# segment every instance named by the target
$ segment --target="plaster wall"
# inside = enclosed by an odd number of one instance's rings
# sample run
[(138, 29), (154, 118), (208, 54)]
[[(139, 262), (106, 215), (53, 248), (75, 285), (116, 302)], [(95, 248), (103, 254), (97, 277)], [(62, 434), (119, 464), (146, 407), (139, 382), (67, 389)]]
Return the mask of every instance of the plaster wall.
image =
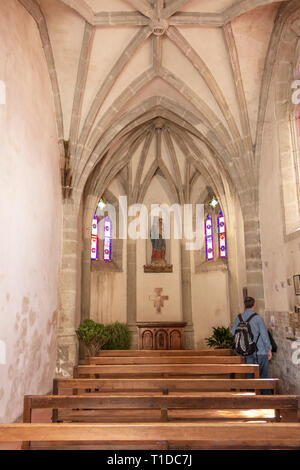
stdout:
[(230, 312), (228, 292), (228, 273), (223, 271), (212, 271), (195, 274), (192, 274), (192, 298), (193, 320), (195, 335), (195, 349), (208, 348), (204, 339), (212, 334), (212, 328), (220, 326), (228, 327), (230, 323)]
[(300, 314), (294, 312), (295, 305), (300, 304), (299, 297), (294, 294), (293, 275), (300, 273), (300, 232), (286, 235), (284, 213), (284, 206), (282, 188), (282, 177), (280, 161), (280, 140), (286, 137), (280, 133), (281, 126), (275, 112), (275, 90), (273, 84), (270, 91), (266, 123), (263, 138), (262, 158), (260, 168), (260, 217), (262, 248), (262, 257), (266, 311), (265, 315), (268, 327), (272, 330), (278, 349), (271, 362), (272, 375), (281, 378), (281, 393), (300, 393), (299, 381), (300, 377), (299, 368), (299, 345), (295, 342), (300, 336)]
[(59, 158), (52, 91), (47, 66), (36, 23), (17, 0), (0, 2), (0, 79), (6, 83), (6, 105), (0, 105), (0, 131), (1, 139), (0, 184), (0, 340), (4, 354), (0, 361), (0, 422), (13, 422), (22, 414), (24, 394), (44, 394), (49, 392), (54, 374), (56, 354), (56, 333), (58, 302), (58, 276), (60, 259), (62, 210), (59, 165)]

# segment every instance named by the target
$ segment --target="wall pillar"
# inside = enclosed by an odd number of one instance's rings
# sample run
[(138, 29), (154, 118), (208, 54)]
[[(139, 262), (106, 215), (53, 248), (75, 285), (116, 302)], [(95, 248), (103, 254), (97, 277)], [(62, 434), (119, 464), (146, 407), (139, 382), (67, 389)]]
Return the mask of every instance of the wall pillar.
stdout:
[(137, 304), (136, 269), (137, 258), (136, 253), (136, 240), (127, 239), (127, 322), (131, 335), (132, 340), (131, 343), (131, 349), (138, 349), (138, 336), (136, 323), (137, 321)]
[[(261, 249), (260, 228), (257, 205), (253, 199), (247, 204), (242, 204), (242, 208), (244, 220), (245, 253), (246, 259), (246, 271), (248, 295), (254, 297), (256, 301), (256, 310), (260, 315), (264, 316), (265, 303), (264, 296), (264, 291), (262, 267)], [(253, 192), (252, 193), (252, 199), (253, 197)], [(256, 190), (254, 192), (256, 195)]]
[(182, 295), (182, 303), (183, 321), (187, 323), (187, 324), (184, 330), (184, 349), (194, 349), (194, 330), (192, 316), (192, 302), (191, 279), (191, 268), (190, 251), (186, 250), (185, 241), (182, 241), (180, 246), (181, 252), (181, 273)]
[(59, 308), (59, 316), (57, 346), (57, 361), (56, 374), (59, 376), (68, 377), (73, 375), (73, 367), (77, 364), (78, 358), (78, 343), (75, 330), (77, 323), (77, 313), (80, 294), (80, 286), (78, 282), (78, 254), (79, 250), (78, 241), (78, 207), (73, 200), (65, 200), (63, 206), (63, 242), (62, 261), (60, 275)]

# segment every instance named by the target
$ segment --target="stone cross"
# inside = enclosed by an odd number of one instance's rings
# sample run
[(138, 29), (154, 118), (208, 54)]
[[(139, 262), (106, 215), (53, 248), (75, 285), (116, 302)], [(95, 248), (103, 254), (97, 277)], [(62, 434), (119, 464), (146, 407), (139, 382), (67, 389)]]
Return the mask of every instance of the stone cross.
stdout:
[(163, 288), (156, 288), (154, 289), (155, 295), (151, 296), (149, 296), (149, 300), (154, 302), (154, 306), (156, 309), (157, 314), (161, 314), (161, 308), (164, 307), (164, 301), (169, 300), (169, 297), (167, 296), (163, 296), (162, 294)]

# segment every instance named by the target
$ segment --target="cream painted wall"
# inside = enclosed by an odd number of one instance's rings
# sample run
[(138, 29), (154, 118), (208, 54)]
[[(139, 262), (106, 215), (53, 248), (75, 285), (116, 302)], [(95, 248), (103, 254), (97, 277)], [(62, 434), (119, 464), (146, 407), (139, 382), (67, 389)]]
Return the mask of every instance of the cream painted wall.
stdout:
[(205, 338), (211, 335), (213, 327), (223, 326), (227, 327), (230, 323), (230, 312), (228, 292), (228, 276), (227, 272), (219, 271), (213, 271), (196, 274), (192, 274), (192, 298), (193, 320), (195, 335), (195, 349), (206, 348)]
[[(173, 273), (144, 273), (144, 265), (151, 262), (151, 244), (150, 240), (137, 240), (137, 321), (182, 321), (182, 304), (181, 273), (180, 244), (180, 240), (175, 240), (172, 238), (166, 241), (167, 245), (166, 256), (167, 263), (173, 264)], [(151, 205), (158, 204), (156, 205), (165, 204), (172, 205), (171, 200), (172, 196), (169, 193), (169, 189), (164, 180), (160, 176), (155, 176), (152, 180), (148, 190), (145, 196), (144, 202), (150, 215)], [(162, 295), (170, 297), (165, 302), (160, 314), (155, 311), (154, 302), (149, 299), (155, 294), (155, 288), (163, 288)], [(172, 216), (171, 218), (171, 238), (173, 233)], [(165, 162), (166, 154), (163, 148), (162, 153)], [(149, 234), (151, 228), (150, 226), (151, 222), (149, 220)]]
[(0, 173), (0, 340), (6, 354), (6, 359), (0, 362), (0, 422), (12, 422), (22, 414), (24, 394), (44, 394), (50, 391), (55, 369), (56, 351), (56, 333), (58, 302), (58, 277), (60, 257), (62, 208), (60, 182), (59, 159), (53, 100), (50, 80), (38, 30), (32, 18), (17, 0), (0, 1), (0, 79), (6, 83), (7, 94), (6, 105), (0, 105), (0, 124), (1, 146)]
[(111, 273), (97, 272), (91, 274), (91, 283), (92, 287), (91, 292), (91, 311), (90, 309), (91, 319), (97, 322), (107, 324), (117, 321), (125, 323), (127, 322), (126, 305), (126, 273)]
[(284, 238), (284, 217), (281, 187), (282, 182), (279, 155), (279, 141), (277, 124), (272, 118), (274, 111), (274, 87), (271, 91), (267, 119), (264, 132), (262, 155), (263, 155), (260, 167), (260, 217), (262, 248), (262, 257), (264, 281), (266, 310), (271, 311), (293, 311), (295, 303), (300, 304), (299, 297), (294, 296), (294, 289), (293, 285), (288, 285), (288, 279), (291, 279), (294, 274), (300, 274), (300, 239), (299, 235), (294, 239), (288, 240)]
[[(144, 264), (146, 264), (146, 240), (137, 240), (137, 321), (182, 321), (181, 277), (180, 266), (181, 268), (180, 257), (180, 241), (176, 240), (170, 240), (172, 257), (171, 258), (171, 264), (173, 264), (173, 273), (144, 273)], [(170, 298), (164, 302), (164, 306), (161, 310), (161, 313), (157, 313), (153, 301), (149, 298), (155, 295), (155, 288), (163, 288), (162, 295)]]

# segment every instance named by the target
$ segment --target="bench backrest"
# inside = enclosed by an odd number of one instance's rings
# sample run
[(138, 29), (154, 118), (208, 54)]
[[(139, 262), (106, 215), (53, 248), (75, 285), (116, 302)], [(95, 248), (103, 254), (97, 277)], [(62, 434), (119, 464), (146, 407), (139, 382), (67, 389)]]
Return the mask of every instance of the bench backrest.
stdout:
[(170, 364), (161, 365), (153, 364), (152, 365), (145, 364), (141, 365), (92, 365), (78, 366), (74, 367), (74, 378), (76, 378), (84, 375), (89, 376), (93, 375), (110, 376), (149, 376), (167, 375), (180, 376), (207, 375), (217, 375), (240, 374), (253, 373), (255, 378), (259, 378), (259, 366), (250, 364), (191, 364), (187, 367), (186, 365)]
[(229, 356), (234, 354), (233, 350), (229, 349), (203, 349), (199, 350), (101, 350), (98, 355), (100, 357), (134, 357), (145, 356), (154, 357), (177, 356)]
[[(108, 395), (104, 397), (90, 396), (62, 396), (57, 395), (39, 396), (24, 396), (24, 410), (31, 409), (133, 409), (190, 409), (279, 409), (298, 409), (300, 404), (300, 397), (296, 395), (223, 395), (211, 393), (207, 393), (200, 396), (165, 396), (161, 395), (155, 396), (122, 396)], [(27, 417), (27, 412), (25, 411), (24, 415)]]
[(86, 359), (86, 365), (118, 365), (125, 364), (123, 365), (138, 364), (240, 364), (245, 363), (245, 359), (239, 356), (165, 356), (149, 357), (145, 356), (131, 357), (103, 357), (91, 357)]
[(0, 424), (0, 442), (41, 441), (72, 442), (77, 441), (81, 443), (95, 442), (104, 443), (110, 448), (115, 444), (118, 448), (122, 443), (136, 445), (143, 449), (147, 444), (160, 445), (165, 442), (165, 450), (170, 444), (176, 448), (181, 448), (186, 445), (201, 449), (242, 449), (246, 448), (283, 449), (295, 449), (300, 447), (300, 427), (298, 423), (257, 424), (247, 423), (239, 424), (225, 423), (221, 425), (214, 423), (106, 423), (104, 424)]
[(56, 378), (53, 382), (53, 393), (58, 394), (62, 391), (71, 390), (71, 393), (87, 390), (88, 389), (99, 390), (99, 392), (122, 392), (124, 391), (133, 393), (138, 391), (159, 392), (166, 394), (169, 392), (187, 392), (220, 391), (243, 390), (254, 389), (258, 391), (264, 389), (272, 389), (275, 394), (278, 393), (279, 383), (279, 379), (229, 379), (219, 378), (215, 379), (209, 378), (196, 378), (190, 377), (188, 381), (184, 378), (151, 378), (147, 379), (143, 378), (112, 378), (88, 379)]

